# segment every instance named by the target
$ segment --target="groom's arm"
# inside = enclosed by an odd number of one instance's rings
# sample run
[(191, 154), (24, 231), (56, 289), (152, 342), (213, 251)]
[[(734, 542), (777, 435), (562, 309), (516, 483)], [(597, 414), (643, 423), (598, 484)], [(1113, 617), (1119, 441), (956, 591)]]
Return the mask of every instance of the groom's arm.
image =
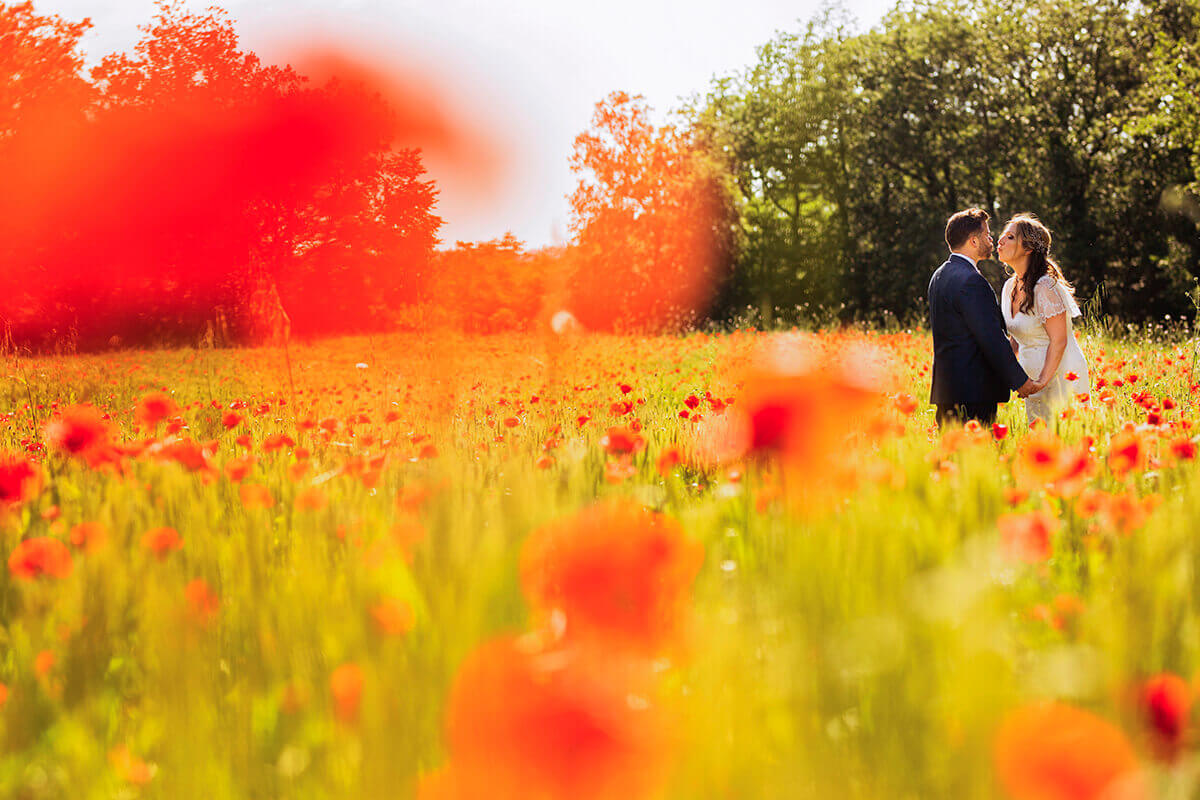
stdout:
[(967, 281), (959, 296), (960, 310), (969, 330), (989, 362), (1003, 377), (1008, 386), (1015, 391), (1024, 388), (1031, 380), (1018, 362), (1006, 333), (1003, 317), (991, 287), (981, 275)]

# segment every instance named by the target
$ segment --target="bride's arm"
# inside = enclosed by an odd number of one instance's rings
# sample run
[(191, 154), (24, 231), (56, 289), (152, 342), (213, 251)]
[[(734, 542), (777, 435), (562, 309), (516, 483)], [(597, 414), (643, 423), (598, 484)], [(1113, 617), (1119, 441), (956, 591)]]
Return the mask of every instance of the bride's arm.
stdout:
[(1011, 334), (1006, 334), (1008, 338), (1013, 351), (1014, 355), (1019, 355), (1019, 346), (1016, 340), (1012, 336)]
[(1036, 382), (1044, 386), (1052, 379), (1058, 369), (1067, 345), (1068, 330), (1067, 325), (1067, 315), (1065, 311), (1044, 321), (1044, 325), (1050, 340), (1047, 350), (1044, 364)]

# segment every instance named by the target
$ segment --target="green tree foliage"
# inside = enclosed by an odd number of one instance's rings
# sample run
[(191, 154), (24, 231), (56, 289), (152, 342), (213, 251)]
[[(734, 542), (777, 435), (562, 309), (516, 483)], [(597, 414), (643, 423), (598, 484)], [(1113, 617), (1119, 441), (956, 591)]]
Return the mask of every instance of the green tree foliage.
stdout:
[[(943, 221), (956, 210), (978, 204), (1000, 220), (1026, 209), (1039, 214), (1056, 234), (1055, 252), (1084, 299), (1106, 285), (1106, 309), (1131, 317), (1185, 311), (1184, 289), (1200, 274), (1200, 242), (1195, 221), (1180, 211), (1197, 174), (1196, 95), (1186, 87), (1198, 68), (1196, 0), (1144, 4), (1107, 0), (1078, 5), (1032, 0), (938, 1), (899, 4), (874, 30), (856, 35), (837, 10), (824, 12), (800, 35), (782, 33), (759, 50), (757, 64), (720, 80), (688, 110), (693, 123), (720, 144), (738, 191), (742, 235), (735, 274), (723, 299), (727, 313), (760, 306), (839, 305), (843, 318), (918, 317), (924, 312), (924, 291), (931, 271), (944, 259)], [(985, 267), (998, 277), (999, 264)]]

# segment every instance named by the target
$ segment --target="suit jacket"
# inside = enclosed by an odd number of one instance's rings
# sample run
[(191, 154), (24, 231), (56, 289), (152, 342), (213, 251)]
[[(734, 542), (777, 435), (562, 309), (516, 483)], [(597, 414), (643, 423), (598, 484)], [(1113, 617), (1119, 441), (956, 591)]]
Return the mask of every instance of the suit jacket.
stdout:
[(1007, 402), (1011, 392), (1021, 387), (1029, 378), (1016, 359), (1006, 335), (1006, 328), (996, 296), (989, 283), (966, 258), (954, 254), (934, 272), (929, 285), (928, 295), (934, 350), (932, 374), (931, 402), (938, 405), (979, 404)]

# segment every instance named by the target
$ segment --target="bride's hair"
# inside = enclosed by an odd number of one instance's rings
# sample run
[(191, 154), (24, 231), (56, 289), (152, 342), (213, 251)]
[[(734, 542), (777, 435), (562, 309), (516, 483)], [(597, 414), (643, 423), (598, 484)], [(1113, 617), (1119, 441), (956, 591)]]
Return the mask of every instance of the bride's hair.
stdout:
[(1052, 239), (1050, 231), (1034, 214), (1026, 212), (1013, 216), (1008, 223), (1016, 225), (1017, 235), (1024, 247), (1030, 249), (1028, 266), (1022, 281), (1024, 296), (1019, 312), (1029, 313), (1034, 307), (1034, 288), (1041, 277), (1048, 274), (1064, 287), (1069, 293), (1073, 294), (1073, 286), (1063, 277), (1060, 267), (1050, 255)]

